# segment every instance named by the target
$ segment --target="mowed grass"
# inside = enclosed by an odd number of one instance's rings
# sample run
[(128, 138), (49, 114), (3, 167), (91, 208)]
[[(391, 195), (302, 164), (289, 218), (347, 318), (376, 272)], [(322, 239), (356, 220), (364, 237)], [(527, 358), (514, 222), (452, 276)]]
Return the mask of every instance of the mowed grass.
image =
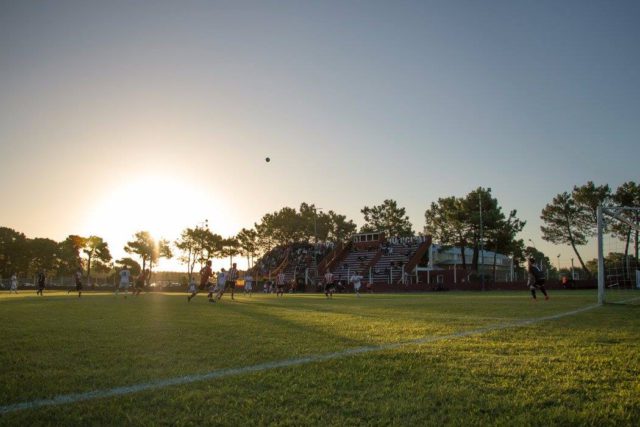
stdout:
[[(188, 304), (184, 294), (149, 294), (124, 300), (111, 294), (87, 294), (81, 298), (64, 293), (0, 295), (0, 406), (77, 393), (108, 389), (158, 380), (368, 347), (382, 346), (379, 350), (323, 361), (241, 374), (119, 396), (11, 412), (0, 415), (0, 425), (512, 425), (637, 425), (640, 415), (640, 305), (608, 305), (572, 315), (516, 327), (492, 328), (573, 311), (596, 303), (596, 291), (552, 292), (552, 300), (532, 303), (527, 292), (512, 292), (412, 294), (339, 295), (328, 301), (323, 295), (256, 295), (210, 305), (201, 294)], [(458, 334), (483, 328), (488, 330), (463, 337)], [(414, 341), (431, 337), (441, 339), (420, 343)], [(408, 345), (384, 348), (394, 342)]]

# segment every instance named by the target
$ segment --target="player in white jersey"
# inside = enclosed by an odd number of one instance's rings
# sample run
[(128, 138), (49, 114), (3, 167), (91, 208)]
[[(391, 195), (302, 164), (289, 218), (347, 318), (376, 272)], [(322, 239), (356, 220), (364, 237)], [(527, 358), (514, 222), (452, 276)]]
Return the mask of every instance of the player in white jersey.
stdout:
[(123, 298), (127, 298), (129, 288), (130, 284), (130, 280), (131, 276), (127, 266), (125, 265), (121, 271), (119, 272), (120, 280), (119, 288), (116, 291), (116, 295), (119, 295), (120, 290), (123, 290), (125, 294)]
[[(197, 292), (197, 285), (195, 280), (194, 277), (192, 277), (188, 285), (188, 293), (191, 294), (196, 294)], [(191, 299), (189, 298), (188, 298), (189, 300)]]
[(208, 293), (209, 302), (215, 303), (219, 298), (225, 289), (227, 278), (227, 274), (224, 268), (221, 268), (220, 272), (217, 275), (216, 286), (212, 285), (209, 289), (209, 295)]
[(359, 273), (355, 272), (354, 273), (351, 277), (350, 280), (354, 287), (354, 292), (356, 293), (357, 297), (361, 297), (359, 292), (361, 287), (361, 282), (363, 278)]
[(277, 275), (276, 280), (276, 296), (283, 296), (284, 294), (284, 289), (286, 285), (286, 280), (285, 275), (282, 271)]
[(249, 272), (247, 272), (244, 277), (244, 293), (246, 294), (248, 293), (250, 297), (252, 295), (253, 285), (253, 278)]
[(11, 277), (10, 289), (10, 293), (13, 292), (17, 294), (17, 287), (18, 285), (17, 274), (14, 272)]

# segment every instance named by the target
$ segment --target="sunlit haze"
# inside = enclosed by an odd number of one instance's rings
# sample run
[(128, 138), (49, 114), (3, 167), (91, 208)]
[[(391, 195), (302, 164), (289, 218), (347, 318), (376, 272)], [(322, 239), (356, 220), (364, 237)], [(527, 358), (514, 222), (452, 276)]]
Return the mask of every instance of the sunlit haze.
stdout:
[[(122, 247), (135, 231), (145, 230), (174, 241), (182, 230), (208, 220), (212, 231), (227, 237), (259, 221), (263, 214), (305, 202), (340, 213), (362, 226), (361, 209), (391, 198), (406, 209), (417, 233), (423, 230), (425, 209), (440, 197), (463, 196), (479, 186), (490, 187), (505, 211), (516, 209), (527, 225), (521, 237), (532, 242), (554, 261), (559, 253), (565, 266), (573, 255), (569, 247), (546, 244), (540, 237), (540, 211), (555, 195), (591, 180), (614, 187), (638, 177), (638, 139), (640, 128), (640, 2), (628, 1), (427, 1), (415, 2), (193, 1), (79, 2), (0, 1), (0, 222), (29, 236), (61, 240), (70, 234), (104, 236), (115, 258), (125, 255)], [(179, 268), (175, 261), (159, 267)]]

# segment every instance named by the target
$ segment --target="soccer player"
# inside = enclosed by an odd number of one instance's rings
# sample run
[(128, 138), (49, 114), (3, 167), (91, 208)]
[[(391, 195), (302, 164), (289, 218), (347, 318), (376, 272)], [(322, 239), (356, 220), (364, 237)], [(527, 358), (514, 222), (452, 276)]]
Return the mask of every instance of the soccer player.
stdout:
[[(195, 295), (197, 292), (197, 287), (196, 282), (193, 277), (192, 277), (189, 283), (188, 288), (188, 293)], [(188, 297), (188, 301), (190, 302), (190, 300)]]
[(354, 293), (355, 291), (357, 297), (360, 297), (360, 293), (361, 283), (363, 276), (356, 272), (354, 272), (351, 277), (350, 280), (354, 287)]
[(120, 280), (119, 287), (116, 291), (116, 295), (119, 295), (119, 293), (122, 289), (124, 292), (124, 298), (126, 299), (127, 297), (130, 284), (130, 278), (131, 276), (127, 266), (125, 265), (121, 271), (119, 272)]
[[(213, 273), (211, 266), (212, 264), (211, 260), (207, 260), (205, 266), (200, 271), (200, 282), (199, 289), (202, 290), (206, 288), (209, 283), (209, 280)], [(197, 294), (197, 290), (193, 290), (192, 293), (188, 297), (188, 302), (190, 302), (193, 297)], [(211, 293), (210, 291), (209, 298), (210, 298)]]
[(236, 290), (236, 281), (238, 278), (238, 269), (235, 262), (230, 266), (231, 267), (227, 273), (226, 280), (225, 279), (224, 289), (222, 292), (218, 292), (218, 300), (222, 298), (222, 294), (224, 294), (224, 291), (231, 288), (231, 300), (234, 300), (233, 295)]
[[(78, 292), (78, 297), (81, 297), (82, 291), (82, 270), (79, 266), (74, 275), (75, 284), (76, 288), (76, 292)], [(72, 290), (70, 288), (67, 293), (69, 294)]]
[(216, 301), (214, 294), (217, 296), (219, 293), (224, 292), (227, 276), (226, 269), (222, 268), (217, 274), (216, 278), (216, 282), (210, 284), (209, 289), (208, 298), (209, 302), (215, 303)]
[(14, 272), (11, 277), (10, 293), (13, 292), (17, 294), (17, 287), (18, 285), (17, 274), (18, 273)]
[(139, 275), (136, 278), (134, 284), (134, 296), (138, 296), (145, 287), (147, 278), (148, 278), (150, 274), (150, 269), (146, 269), (141, 271)]
[(46, 280), (46, 276), (44, 270), (40, 270), (37, 275), (37, 290), (36, 294), (42, 296), (43, 296), (43, 292), (45, 288)]
[(325, 283), (324, 292), (326, 297), (328, 298), (332, 298), (332, 296), (335, 290), (334, 277), (333, 273), (329, 270), (325, 273), (324, 277)]
[(249, 272), (246, 272), (246, 273), (244, 277), (244, 293), (246, 294), (248, 293), (250, 297), (252, 294), (253, 282), (253, 278)]
[(281, 272), (277, 275), (276, 280), (276, 296), (283, 296), (284, 294), (284, 289), (286, 285), (285, 273)]
[(536, 293), (536, 288), (540, 289), (540, 291), (545, 295), (545, 300), (549, 300), (549, 297), (546, 291), (544, 284), (545, 283), (544, 274), (541, 270), (536, 264), (535, 258), (528, 258), (528, 265), (527, 269), (529, 274), (527, 283), (531, 292), (533, 300), (537, 300)]

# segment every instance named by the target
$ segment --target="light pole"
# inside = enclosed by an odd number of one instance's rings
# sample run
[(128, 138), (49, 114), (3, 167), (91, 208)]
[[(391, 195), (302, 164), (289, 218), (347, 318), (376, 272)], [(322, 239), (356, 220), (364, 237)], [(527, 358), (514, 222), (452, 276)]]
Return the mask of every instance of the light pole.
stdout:
[(557, 255), (558, 267), (558, 278), (560, 278), (560, 254)]
[(316, 282), (319, 274), (318, 269), (317, 257), (318, 249), (318, 241), (317, 226), (317, 222), (318, 210), (322, 211), (322, 208), (318, 208), (314, 207), (314, 236), (315, 240), (314, 255), (314, 259), (315, 278)]
[[(482, 192), (479, 192), (479, 209), (480, 231), (480, 246), (481, 260), (481, 264), (484, 270), (484, 258), (483, 235), (483, 231), (482, 208)], [(485, 274), (481, 273), (481, 279), (482, 291), (486, 290), (485, 289), (485, 286), (484, 275)]]
[(572, 280), (575, 280), (574, 265), (574, 258), (571, 258), (571, 276)]

